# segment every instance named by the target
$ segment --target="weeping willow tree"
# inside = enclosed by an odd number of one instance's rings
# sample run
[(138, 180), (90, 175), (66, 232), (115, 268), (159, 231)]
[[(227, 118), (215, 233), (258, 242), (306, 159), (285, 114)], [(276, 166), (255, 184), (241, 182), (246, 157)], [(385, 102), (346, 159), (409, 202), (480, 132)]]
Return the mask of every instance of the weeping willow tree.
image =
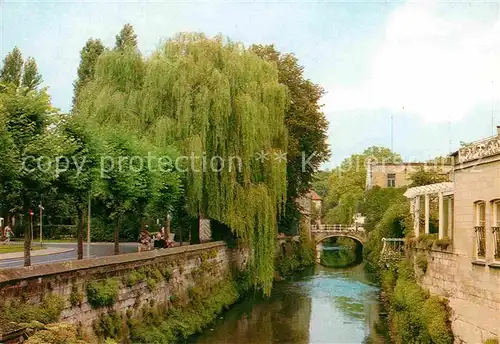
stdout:
[(275, 158), (286, 152), (287, 134), (284, 122), (284, 114), (287, 103), (287, 88), (278, 82), (278, 73), (275, 65), (263, 60), (240, 44), (218, 37), (210, 39), (201, 34), (182, 34), (168, 40), (148, 58), (143, 58), (135, 48), (106, 52), (100, 57), (96, 66), (95, 79), (86, 86), (79, 96), (79, 115), (91, 118), (102, 126), (120, 127), (124, 125), (136, 131), (136, 135), (156, 147), (174, 146), (185, 156), (186, 180), (184, 187), (189, 212), (194, 216), (201, 213), (230, 227), (242, 244), (250, 246), (252, 254), (251, 265), (255, 285), (268, 293), (272, 285), (273, 263), (277, 225), (277, 218), (286, 196), (286, 162)]

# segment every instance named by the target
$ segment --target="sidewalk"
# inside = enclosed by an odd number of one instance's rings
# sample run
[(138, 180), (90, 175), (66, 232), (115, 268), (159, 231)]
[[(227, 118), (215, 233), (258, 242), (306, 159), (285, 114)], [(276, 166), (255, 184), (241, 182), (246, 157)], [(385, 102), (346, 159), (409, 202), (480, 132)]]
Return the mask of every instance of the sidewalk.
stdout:
[[(31, 257), (38, 256), (42, 256), (63, 253), (70, 252), (75, 250), (75, 248), (58, 248), (50, 247), (52, 248), (40, 249), (42, 250), (31, 251)], [(11, 253), (8, 253), (0, 254), (0, 260), (16, 259), (25, 257), (24, 256), (24, 252), (15, 252)]]

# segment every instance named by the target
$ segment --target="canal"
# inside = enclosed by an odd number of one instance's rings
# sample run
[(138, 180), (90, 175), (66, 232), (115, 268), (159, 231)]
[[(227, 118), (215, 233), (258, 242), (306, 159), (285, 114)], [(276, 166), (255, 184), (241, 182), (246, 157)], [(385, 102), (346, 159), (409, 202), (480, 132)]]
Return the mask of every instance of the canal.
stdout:
[(382, 323), (379, 318), (380, 308), (378, 287), (370, 281), (361, 264), (345, 268), (330, 268), (319, 265), (292, 280), (276, 282), (270, 298), (263, 298), (256, 295), (249, 295), (225, 313), (210, 327), (201, 334), (191, 339), (192, 343), (311, 343), (387, 343), (378, 333)]

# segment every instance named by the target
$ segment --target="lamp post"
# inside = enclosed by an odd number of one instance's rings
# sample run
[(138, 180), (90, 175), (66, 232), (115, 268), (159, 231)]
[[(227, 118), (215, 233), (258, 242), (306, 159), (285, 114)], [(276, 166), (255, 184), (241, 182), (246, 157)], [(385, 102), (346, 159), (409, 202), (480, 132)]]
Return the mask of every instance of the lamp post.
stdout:
[(39, 240), (40, 238), (40, 247), (44, 246), (43, 245), (43, 238), (42, 240), (43, 234), (43, 212), (44, 208), (40, 202), (39, 207), (39, 223), (40, 235)]
[(90, 233), (91, 225), (91, 194), (89, 191), (88, 206), (87, 227), (87, 258), (90, 258), (90, 251), (91, 237)]

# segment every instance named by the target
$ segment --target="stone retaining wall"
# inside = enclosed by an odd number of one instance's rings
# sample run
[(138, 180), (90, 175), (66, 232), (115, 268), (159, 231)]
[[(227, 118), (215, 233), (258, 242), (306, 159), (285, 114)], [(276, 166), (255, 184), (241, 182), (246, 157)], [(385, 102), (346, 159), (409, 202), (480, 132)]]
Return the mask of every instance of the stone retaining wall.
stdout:
[[(16, 299), (35, 304), (41, 302), (45, 296), (51, 293), (62, 296), (65, 301), (65, 306), (60, 320), (80, 325), (85, 330), (90, 330), (93, 321), (99, 319), (101, 315), (113, 310), (124, 314), (127, 310), (134, 312), (153, 301), (157, 304), (167, 304), (174, 297), (178, 300), (188, 300), (188, 289), (194, 285), (197, 271), (210, 265), (210, 277), (207, 283), (214, 285), (227, 278), (232, 271), (240, 269), (246, 264), (247, 256), (243, 250), (229, 249), (224, 242), (214, 242), (197, 245), (193, 245), (173, 248), (92, 259), (4, 270), (0, 270), (0, 300)], [(87, 302), (86, 287), (89, 281), (116, 278), (120, 281), (118, 300), (113, 306), (108, 307), (94, 308)], [(141, 281), (130, 287), (124, 282), (129, 274), (142, 268), (157, 269), (155, 268), (170, 268), (171, 274), (170, 280), (162, 279), (152, 289), (146, 281)], [(70, 300), (71, 294), (75, 287), (83, 297), (81, 305), (72, 307)]]
[(413, 253), (426, 255), (428, 263), (426, 274), (419, 271), (420, 283), (433, 294), (447, 298), (452, 312), (450, 320), (456, 343), (480, 344), (488, 339), (500, 337), (500, 268), (492, 266), (473, 264), (469, 257), (446, 251), (416, 249)]

